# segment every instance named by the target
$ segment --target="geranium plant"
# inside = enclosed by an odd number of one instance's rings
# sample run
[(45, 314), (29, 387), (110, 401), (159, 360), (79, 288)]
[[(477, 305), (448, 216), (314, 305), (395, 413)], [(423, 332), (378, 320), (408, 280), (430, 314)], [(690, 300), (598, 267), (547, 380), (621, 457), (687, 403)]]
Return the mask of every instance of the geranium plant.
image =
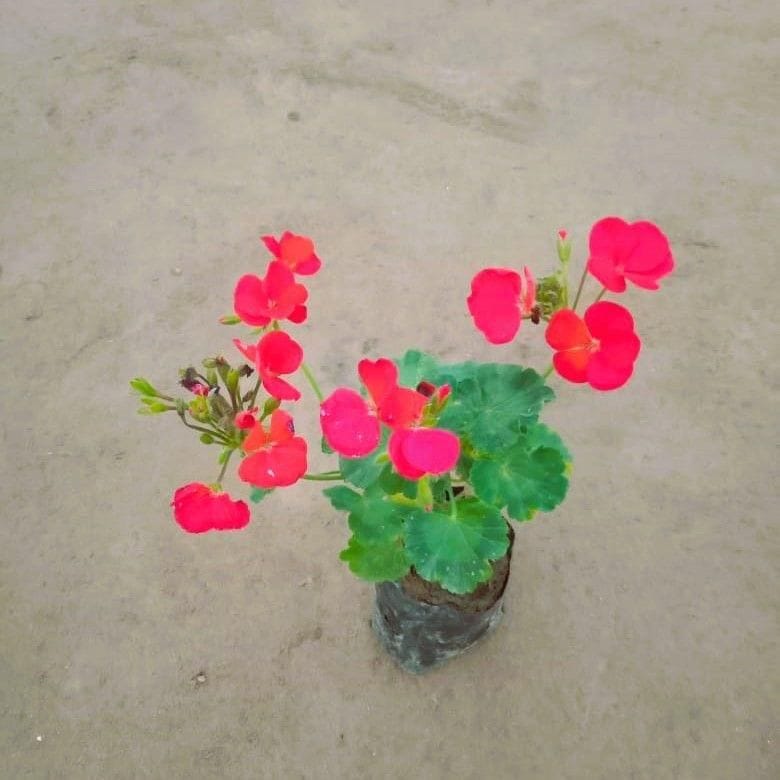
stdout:
[[(304, 359), (304, 349), (289, 331), (307, 319), (308, 290), (301, 280), (322, 268), (311, 239), (291, 233), (261, 238), (271, 255), (263, 275), (246, 274), (235, 283), (232, 313), (220, 319), (226, 325), (244, 325), (242, 337), (233, 339), (233, 352), (207, 357), (200, 366), (182, 369), (179, 382), (187, 396), (160, 393), (146, 378), (130, 382), (140, 394), (143, 414), (172, 412), (206, 444), (218, 447), (220, 471), (214, 483), (191, 483), (174, 491), (173, 518), (185, 531), (236, 530), (250, 523), (249, 505), (224, 493), (222, 485), (228, 467), (238, 455), (237, 477), (250, 487), (249, 500), (259, 502), (269, 492), (307, 479), (333, 483), (323, 491), (335, 508), (346, 513), (351, 537), (340, 556), (357, 576), (373, 582), (399, 581), (411, 573), (453, 594), (470, 594), (492, 578), (495, 562), (506, 555), (511, 535), (507, 520), (527, 521), (538, 511), (552, 511), (566, 496), (572, 459), (560, 436), (539, 419), (544, 406), (555, 397), (546, 379), (553, 371), (565, 380), (601, 391), (615, 390), (630, 380), (641, 345), (629, 309), (603, 296), (625, 292), (628, 282), (651, 291), (675, 266), (667, 239), (654, 224), (606, 217), (592, 227), (585, 269), (574, 294), (568, 280), (572, 245), (563, 229), (557, 237), (558, 262), (554, 273), (537, 280), (529, 268), (486, 268), (474, 276), (466, 303), (475, 325), (491, 344), (505, 344), (538, 325), (552, 351), (548, 370), (494, 362), (441, 363), (433, 356), (413, 349), (399, 358), (363, 356), (356, 364), (356, 388), (340, 387), (325, 396)], [(321, 440), (307, 442), (295, 429), (293, 411), (306, 381), (320, 409)], [(310, 448), (321, 448), (333, 458), (332, 471), (308, 473)], [(578, 308), (588, 275), (601, 285), (594, 301), (580, 314)]]

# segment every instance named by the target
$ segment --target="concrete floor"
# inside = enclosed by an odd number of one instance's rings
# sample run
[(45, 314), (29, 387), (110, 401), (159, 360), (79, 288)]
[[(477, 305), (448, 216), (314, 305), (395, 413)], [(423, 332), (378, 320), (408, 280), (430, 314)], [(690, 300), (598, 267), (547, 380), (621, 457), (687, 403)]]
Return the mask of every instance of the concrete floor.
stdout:
[[(4, 3), (0, 25), (2, 466), (0, 549), (0, 777), (15, 778), (772, 778), (778, 777), (778, 542), (776, 521), (778, 416), (777, 220), (777, 53), (772, 3), (691, 1), (365, 2), (72, 2)], [(658, 294), (629, 294), (645, 346), (633, 382), (613, 395), (557, 383), (560, 398), (547, 412), (576, 455), (571, 497), (558, 511), (519, 528), (506, 622), (480, 649), (424, 679), (403, 675), (382, 655), (367, 625), (372, 595), (336, 558), (346, 538), (345, 522), (310, 484), (273, 495), (244, 533), (188, 537), (172, 524), (167, 503), (174, 486), (216, 477), (213, 456), (173, 419), (138, 418), (126, 381), (139, 373), (173, 387), (177, 367), (229, 348), (231, 333), (217, 325), (238, 274), (265, 267), (257, 236), (287, 228), (313, 235), (326, 267), (311, 284), (311, 320), (297, 332), (327, 388), (354, 380), (355, 361), (420, 346), (450, 359), (476, 358), (547, 365), (547, 348), (529, 325), (517, 345), (490, 348), (472, 328), (463, 303), (471, 274), (484, 265), (528, 262), (542, 274), (553, 267), (555, 231), (568, 227), (581, 263), (591, 222), (608, 213), (655, 220), (671, 236), (679, 267)], [(309, 402), (298, 427), (316, 432), (315, 410)]]

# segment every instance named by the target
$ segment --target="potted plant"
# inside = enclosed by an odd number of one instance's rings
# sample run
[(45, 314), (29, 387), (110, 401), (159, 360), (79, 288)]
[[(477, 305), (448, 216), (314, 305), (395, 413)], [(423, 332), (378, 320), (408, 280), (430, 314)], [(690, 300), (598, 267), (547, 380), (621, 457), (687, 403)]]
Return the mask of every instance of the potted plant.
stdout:
[[(623, 293), (629, 283), (651, 291), (675, 267), (667, 238), (654, 224), (608, 217), (596, 222), (590, 233), (588, 259), (574, 295), (569, 286), (571, 243), (563, 230), (557, 240), (558, 265), (554, 273), (536, 281), (530, 269), (486, 268), (474, 276), (466, 304), (475, 324), (492, 345), (512, 342), (524, 321), (543, 326), (546, 341), (553, 350), (551, 365), (541, 373), (529, 367), (491, 362), (440, 363), (434, 356), (412, 349), (398, 359), (364, 357), (356, 364), (361, 391), (341, 386), (325, 396), (303, 358), (303, 349), (286, 329), (307, 319), (307, 289), (299, 279), (317, 273), (322, 265), (309, 238), (289, 233), (261, 238), (272, 256), (263, 276), (244, 274), (234, 288), (233, 313), (220, 319), (225, 325), (247, 325), (250, 335), (232, 340), (240, 361), (216, 355), (180, 372), (180, 384), (189, 397), (161, 393), (143, 377), (131, 380), (145, 414), (172, 412), (206, 444), (219, 447), (219, 475), (214, 483), (191, 483), (176, 489), (172, 501), (174, 520), (188, 533), (243, 529), (250, 521), (249, 505), (223, 492), (222, 482), (234, 455), (239, 455), (238, 478), (250, 486), (249, 501), (256, 503), (273, 490), (307, 479), (327, 483), (324, 493), (335, 508), (345, 513), (351, 535), (340, 557), (358, 577), (376, 584), (376, 609), (371, 624), (384, 647), (407, 671), (422, 672), (467, 649), (500, 621), (515, 535), (510, 521), (523, 522), (555, 508), (567, 494), (572, 457), (558, 434), (540, 420), (543, 407), (555, 397), (546, 380), (554, 370), (563, 379), (602, 391), (614, 390), (628, 382), (641, 347), (631, 314), (623, 305), (602, 299), (606, 293)], [(282, 405), (299, 401), (302, 392), (287, 379), (300, 371), (319, 403), (322, 438), (316, 445), (335, 459), (332, 471), (308, 473), (309, 444), (295, 429), (292, 414)], [(602, 289), (581, 315), (577, 310), (587, 276), (598, 280)]]

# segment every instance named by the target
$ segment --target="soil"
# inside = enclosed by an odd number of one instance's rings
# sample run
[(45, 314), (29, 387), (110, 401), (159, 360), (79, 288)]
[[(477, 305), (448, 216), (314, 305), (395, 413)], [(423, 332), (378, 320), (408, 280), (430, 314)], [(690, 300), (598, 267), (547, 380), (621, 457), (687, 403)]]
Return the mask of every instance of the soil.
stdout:
[(490, 580), (482, 584), (472, 593), (459, 595), (452, 593), (438, 585), (422, 578), (414, 569), (400, 582), (407, 595), (427, 604), (438, 606), (448, 605), (464, 613), (479, 613), (491, 609), (504, 593), (509, 577), (512, 551), (515, 536), (513, 528), (508, 525), (509, 547), (506, 556), (492, 563), (493, 575)]

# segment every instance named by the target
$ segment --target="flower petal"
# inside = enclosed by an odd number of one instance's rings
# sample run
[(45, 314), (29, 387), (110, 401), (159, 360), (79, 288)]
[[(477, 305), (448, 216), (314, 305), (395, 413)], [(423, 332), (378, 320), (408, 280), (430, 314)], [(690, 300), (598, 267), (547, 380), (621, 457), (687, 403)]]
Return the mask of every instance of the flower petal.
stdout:
[(310, 238), (294, 234), (288, 231), (282, 235), (280, 242), (280, 258), (290, 269), (299, 274), (312, 274), (319, 270), (320, 262), (314, 252), (314, 244)]
[(502, 268), (487, 268), (476, 274), (471, 283), (471, 293), (467, 300), (468, 307), (476, 326), (490, 343), (501, 344), (511, 341), (520, 327), (521, 317), (519, 302), (521, 283), (519, 274), (514, 270)]
[(321, 404), (320, 421), (324, 437), (332, 449), (344, 456), (353, 458), (365, 456), (375, 450), (380, 441), (380, 425), (378, 419), (371, 412), (365, 400), (356, 391), (346, 388), (338, 388)]
[(408, 430), (401, 440), (401, 448), (405, 461), (414, 468), (428, 474), (440, 475), (449, 471), (457, 464), (460, 453), (460, 442), (458, 437), (450, 431), (442, 429), (428, 428), (416, 428)]
[(247, 344), (238, 338), (234, 338), (233, 341), (234, 346), (253, 364), (256, 362), (257, 356), (257, 346), (255, 345)]
[(565, 350), (588, 347), (592, 341), (591, 335), (584, 321), (572, 309), (562, 309), (555, 313), (548, 324), (545, 334), (546, 341), (554, 350)]
[(249, 508), (245, 502), (232, 500), (227, 493), (214, 493), (210, 487), (202, 483), (191, 483), (177, 489), (172, 500), (175, 521), (188, 533), (201, 533), (211, 530), (235, 530), (245, 527), (250, 519)]
[(588, 272), (592, 275), (608, 290), (615, 293), (623, 293), (626, 289), (626, 282), (624, 274), (619, 272), (610, 256), (606, 255), (591, 255), (587, 262), (587, 266)]
[(394, 387), (383, 399), (379, 407), (379, 416), (382, 422), (393, 428), (407, 428), (419, 422), (422, 416), (424, 408), (429, 400), (425, 395), (409, 388), (401, 387)]
[(610, 332), (634, 332), (634, 320), (628, 309), (616, 303), (609, 301), (600, 301), (591, 305), (584, 313), (584, 322), (593, 338), (601, 339)]
[(274, 236), (271, 235), (261, 236), (261, 240), (272, 254), (277, 258), (281, 257), (280, 256), (280, 248), (279, 243)]
[(556, 352), (553, 357), (553, 365), (557, 373), (562, 377), (573, 383), (583, 383), (588, 381), (587, 367), (591, 358), (591, 353), (586, 349), (571, 349), (571, 350)]
[(307, 465), (307, 446), (305, 440), (300, 437), (294, 437), (288, 441), (247, 456), (240, 464), (238, 472), (239, 478), (246, 482), (265, 489), (288, 486), (294, 484), (306, 473)]
[(254, 275), (248, 274), (239, 278), (234, 291), (234, 310), (244, 323), (254, 326), (265, 326), (271, 321), (267, 313), (269, 304), (262, 279)]
[(258, 422), (252, 429), (242, 444), (242, 449), (248, 453), (259, 450), (266, 447), (271, 441), (271, 436), (264, 426), (262, 422)]
[(284, 294), (295, 282), (292, 272), (285, 264), (278, 260), (274, 260), (269, 263), (266, 271), (264, 282), (265, 291), (269, 299), (273, 301), (278, 301)]
[(260, 372), (264, 389), (273, 397), (282, 400), (296, 401), (300, 399), (301, 395), (299, 390), (289, 383), (275, 375), (268, 373), (261, 369)]
[(375, 406), (379, 407), (389, 392), (397, 386), (398, 380), (398, 370), (396, 365), (393, 361), (386, 358), (381, 358), (375, 361), (363, 358), (358, 365), (358, 373), (370, 396)]
[(287, 319), (292, 322), (296, 324), (300, 324), (304, 322), (307, 318), (307, 307), (303, 305), (296, 305), (292, 312), (288, 315)]
[(300, 345), (284, 331), (272, 331), (261, 338), (257, 346), (256, 359), (258, 368), (276, 375), (281, 374), (289, 374), (298, 370), (303, 358), (303, 351)]
[(414, 466), (409, 462), (404, 452), (403, 444), (406, 438), (411, 432), (409, 429), (401, 429), (393, 431), (388, 442), (388, 454), (393, 465), (398, 474), (407, 479), (416, 480), (425, 475), (425, 471)]
[(270, 438), (275, 443), (282, 443), (291, 439), (295, 433), (295, 429), (292, 416), (287, 412), (278, 408), (272, 414), (270, 420)]

